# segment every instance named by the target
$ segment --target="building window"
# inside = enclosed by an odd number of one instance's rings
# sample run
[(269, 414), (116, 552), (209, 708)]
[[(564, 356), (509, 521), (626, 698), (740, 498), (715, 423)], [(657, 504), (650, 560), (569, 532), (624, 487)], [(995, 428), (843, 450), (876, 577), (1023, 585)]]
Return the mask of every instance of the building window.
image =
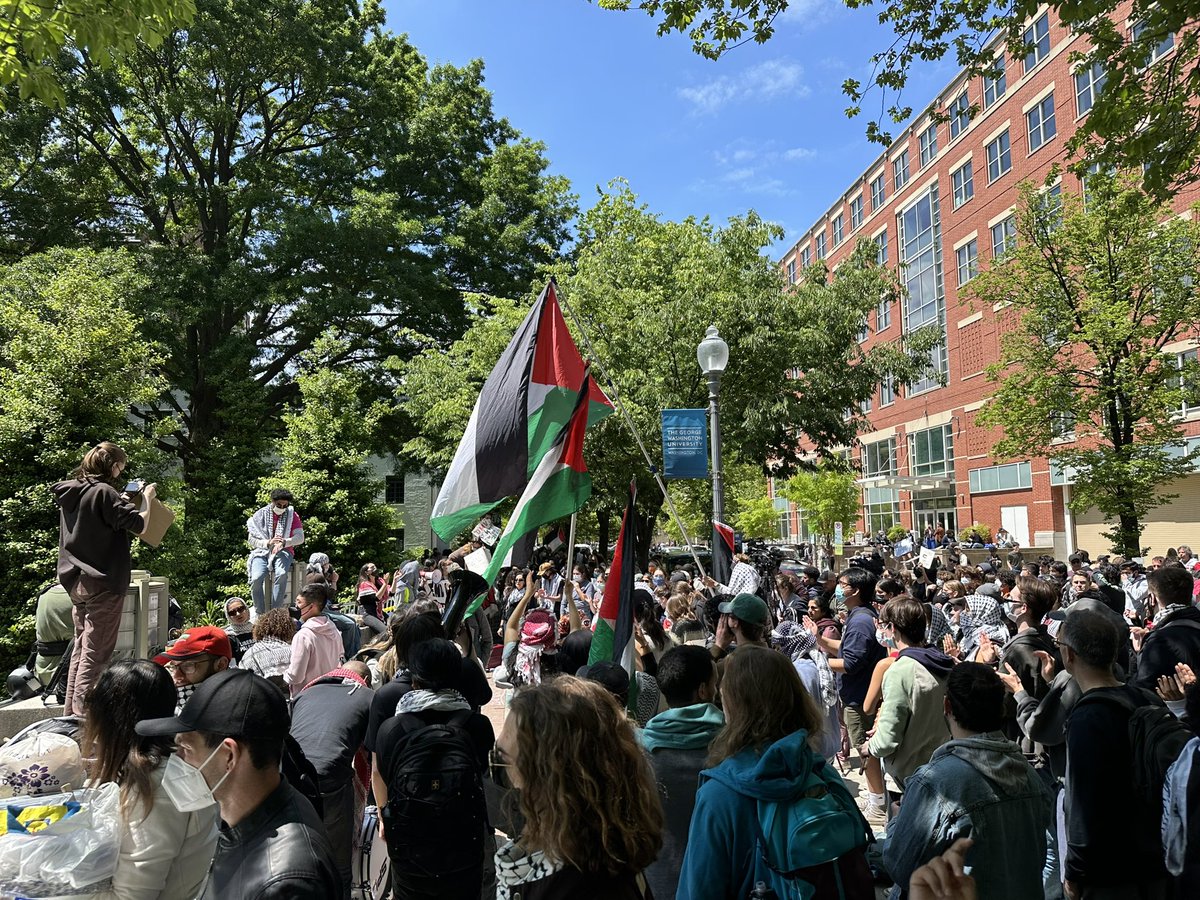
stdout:
[[(903, 212), (899, 218), (900, 236), (900, 262), (904, 265), (903, 276), (909, 302), (903, 324), (907, 333), (928, 325), (945, 326), (945, 315), (942, 264), (940, 249), (940, 208), (936, 186)], [(930, 364), (932, 372), (911, 386), (910, 396), (941, 386), (940, 376), (946, 373), (945, 345), (943, 341), (931, 351)]]
[(958, 284), (960, 288), (972, 279), (979, 271), (977, 240), (973, 239), (956, 249), (956, 256)]
[(1076, 416), (1072, 411), (1052, 413), (1050, 419), (1050, 433), (1052, 441), (1073, 441), (1075, 437)]
[(1050, 40), (1048, 18), (1048, 13), (1043, 13), (1038, 19), (1023, 32), (1022, 41), (1030, 49), (1024, 61), (1024, 72), (1028, 73), (1050, 54)]
[(1183, 394), (1181, 405), (1181, 412), (1185, 415), (1200, 410), (1200, 379), (1194, 371), (1186, 374), (1182, 371), (1186, 368), (1194, 369), (1200, 360), (1200, 350), (1195, 349), (1178, 354), (1176, 362), (1181, 371), (1179, 378), (1179, 386)]
[(1031, 488), (1031, 465), (1028, 461), (1009, 464), (973, 469), (968, 474), (971, 494), (1026, 489)]
[(794, 257), (788, 261), (786, 267), (787, 277), (789, 284), (795, 284), (797, 280), (797, 270), (795, 257)]
[(894, 403), (896, 398), (896, 394), (894, 382), (889, 379), (885, 379), (880, 386), (880, 406), (885, 407)]
[(804, 269), (808, 267), (811, 263), (811, 252), (810, 248), (806, 246), (800, 250), (800, 260), (801, 268)]
[(970, 106), (968, 94), (965, 90), (950, 105), (948, 110), (950, 139), (954, 140), (969, 126), (970, 118)]
[(913, 476), (953, 475), (953, 442), (951, 426), (946, 425), (909, 434), (909, 451), (910, 469)]
[(936, 124), (932, 124), (919, 134), (919, 153), (920, 167), (923, 168), (935, 159), (938, 151), (937, 140), (937, 128)]
[(1061, 195), (1061, 181), (1050, 187), (1040, 194), (1039, 201), (1041, 208), (1046, 214), (1046, 226), (1049, 231), (1056, 231), (1062, 224), (1063, 201)]
[(870, 534), (885, 532), (900, 522), (900, 507), (898, 490), (893, 488), (880, 488), (868, 487), (865, 492), (864, 512), (866, 528)]
[(844, 214), (840, 213), (833, 219), (832, 228), (833, 243), (836, 248), (844, 239)]
[(876, 312), (876, 332), (880, 332), (885, 330), (891, 326), (891, 320), (892, 300), (889, 296), (879, 302)]
[(403, 476), (386, 476), (385, 481), (385, 502), (389, 504), (403, 504), (405, 501), (405, 485)]
[(999, 258), (1016, 246), (1017, 238), (1015, 215), (1010, 215), (1002, 221), (991, 227), (992, 253), (994, 258)]
[(851, 226), (853, 231), (861, 227), (863, 220), (863, 200), (861, 194), (851, 200), (849, 205)]
[(993, 182), (1006, 173), (1011, 169), (1011, 150), (1009, 133), (1007, 129), (986, 146), (989, 183)]
[(864, 478), (882, 477), (897, 474), (896, 439), (893, 437), (863, 445), (862, 460)]
[(872, 399), (869, 396), (860, 402), (860, 411), (865, 415), (870, 413), (872, 409)]
[(983, 108), (987, 109), (1003, 98), (1006, 92), (1006, 73), (1004, 56), (996, 58), (995, 67), (991, 73), (983, 76)]
[(1142, 42), (1149, 43), (1154, 42), (1154, 46), (1146, 51), (1145, 65), (1153, 64), (1167, 54), (1174, 46), (1174, 32), (1169, 32), (1160, 40), (1156, 40), (1158, 34), (1151, 34), (1146, 23), (1140, 22), (1133, 25), (1131, 30), (1132, 38), (1135, 42)]
[(1106, 75), (1102, 65), (1098, 62), (1076, 71), (1074, 75), (1076, 99), (1077, 103), (1077, 116), (1081, 116), (1090, 110), (1103, 87), (1106, 79)]
[(1054, 103), (1054, 95), (1052, 93), (1036, 104), (1026, 115), (1029, 146), (1029, 152), (1032, 153), (1044, 145), (1056, 135)]
[(883, 206), (886, 201), (886, 188), (885, 175), (881, 172), (870, 184), (872, 210), (877, 211)]
[(816, 256), (818, 260), (822, 260), (825, 258), (827, 249), (827, 243), (825, 233), (823, 231), (816, 236), (815, 241)]
[(877, 263), (884, 266), (888, 260), (888, 238), (887, 231), (885, 230), (875, 236), (874, 240), (877, 245)]
[(909, 158), (907, 148), (895, 159), (892, 162), (894, 181), (894, 191), (899, 192), (909, 179)]
[(953, 205), (956, 210), (972, 198), (974, 194), (973, 183), (973, 166), (971, 160), (966, 163), (951, 174), (953, 194)]

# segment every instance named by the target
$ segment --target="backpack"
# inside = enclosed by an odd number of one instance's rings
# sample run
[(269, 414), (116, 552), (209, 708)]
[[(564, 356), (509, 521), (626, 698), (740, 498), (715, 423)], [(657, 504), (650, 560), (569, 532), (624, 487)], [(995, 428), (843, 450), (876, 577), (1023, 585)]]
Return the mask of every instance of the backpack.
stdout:
[[(1128, 738), (1132, 754), (1131, 782), (1135, 797), (1149, 818), (1157, 822), (1161, 820), (1163, 801), (1163, 791), (1167, 770), (1178, 758), (1184, 747), (1193, 735), (1167, 708), (1157, 703), (1138, 706), (1125, 694), (1103, 694), (1095, 697), (1090, 691), (1078, 702), (1105, 702), (1118, 706), (1129, 713)], [(1142, 691), (1148, 697), (1154, 697), (1148, 692)]]
[[(870, 829), (844, 784), (824, 760), (805, 747), (810, 766), (798, 799), (780, 802), (757, 800), (758, 849), (761, 860), (777, 876), (787, 882), (802, 881), (812, 883), (817, 867), (830, 868), (829, 864), (865, 847), (874, 839)], [(809, 892), (800, 886), (801, 896), (810, 896)], [(846, 892), (840, 896), (852, 897), (859, 894)], [(874, 896), (868, 885), (866, 897)]]
[(473, 743), (464, 726), (474, 714), (470, 709), (455, 712), (445, 724), (427, 724), (418, 716), (407, 712), (396, 715), (402, 734), (392, 757), (390, 771), (385, 774), (388, 802), (381, 812), (394, 879), (443, 879), (457, 876), (475, 879), (476, 884), (481, 877), (486, 811), (482, 774)]
[(282, 774), (289, 784), (311, 802), (318, 816), (324, 818), (324, 803), (320, 789), (318, 773), (314, 765), (307, 757), (297, 741), (289, 733), (285, 738), (281, 764)]

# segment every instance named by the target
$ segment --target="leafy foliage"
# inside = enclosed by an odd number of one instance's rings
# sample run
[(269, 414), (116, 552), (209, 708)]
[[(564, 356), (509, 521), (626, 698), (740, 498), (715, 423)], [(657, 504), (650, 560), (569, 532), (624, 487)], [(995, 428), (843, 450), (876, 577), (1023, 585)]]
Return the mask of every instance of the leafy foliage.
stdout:
[(163, 388), (156, 371), (160, 360), (155, 347), (147, 342), (131, 309), (137, 295), (151, 287), (128, 252), (56, 250), (0, 268), (0, 459), (0, 570), (5, 571), (7, 602), (0, 610), (0, 656), (25, 654), (32, 639), (32, 617), (13, 628), (20, 615), (31, 612), (38, 588), (55, 577), (58, 513), (48, 486), (69, 476), (88, 449), (103, 440), (113, 440), (129, 454), (131, 474), (160, 482), (165, 501), (171, 502), (171, 487), (156, 439), (171, 427), (169, 420), (145, 429), (134, 424), (129, 409), (152, 402)]
[[(281, 435), (281, 414), (299, 399), (297, 372), (310, 366), (356, 367), (373, 398), (390, 397), (393, 387), (384, 359), (406, 358), (456, 339), (468, 323), (462, 296), (475, 290), (517, 296), (557, 254), (575, 207), (565, 179), (549, 175), (543, 149), (494, 113), (480, 64), (430, 66), (406, 39), (387, 32), (377, 0), (199, 0), (194, 23), (103, 64), (87, 55), (64, 54), (57, 63), (66, 105), (18, 104), (0, 115), (0, 258), (15, 259), (55, 245), (133, 248), (156, 290), (139, 295), (135, 311), (160, 353), (164, 392), (136, 410), (147, 426), (170, 419), (176, 426), (159, 446), (179, 459), (185, 545), (173, 559), (175, 584), (198, 599), (229, 586), (227, 564), (244, 550), (243, 519)], [(377, 451), (391, 450), (398, 423), (393, 421), (371, 434)], [(331, 326), (343, 337), (337, 345), (319, 342)], [(318, 343), (331, 355), (319, 361), (305, 357)]]
[[(1163, 487), (1193, 470), (1200, 453), (1183, 454), (1179, 416), (1186, 390), (1194, 397), (1200, 370), (1194, 360), (1181, 368), (1164, 348), (1188, 334), (1200, 319), (1200, 300), (1193, 281), (1200, 266), (1200, 224), (1178, 217), (1127, 181), (1098, 176), (1088, 179), (1086, 207), (1079, 196), (1063, 192), (1060, 204), (1051, 203), (1030, 184), (1022, 185), (1016, 249), (971, 282), (971, 297), (985, 304), (1012, 303), (1009, 313), (1016, 321), (1002, 339), (1001, 358), (988, 369), (988, 377), (999, 386), (976, 420), (979, 424), (1004, 429), (993, 451), (1000, 457), (1050, 456), (1076, 472), (1071, 505), (1077, 512), (1096, 507), (1115, 521), (1108, 535), (1120, 552), (1138, 555), (1142, 516), (1172, 496)], [(1056, 442), (1063, 420), (1072, 423), (1077, 440), (1065, 444)]]
[[(1086, 67), (1099, 63), (1106, 77), (1092, 109), (1068, 143), (1084, 166), (1095, 161), (1109, 168), (1134, 169), (1146, 162), (1145, 187), (1155, 198), (1169, 197), (1200, 174), (1200, 109), (1193, 101), (1200, 91), (1200, 35), (1193, 26), (1197, 10), (1189, 3), (1136, 1), (1132, 8), (1115, 0), (1061, 0), (1048, 5), (1059, 22), (1050, 35), (1056, 43), (1067, 30), (1083, 38), (1071, 62)], [(951, 59), (975, 77), (992, 71), (997, 54), (1006, 50), (1017, 61), (1027, 57), (1026, 27), (1045, 7), (1037, 0), (1005, 4), (987, 0), (948, 0), (936, 4), (920, 0), (842, 0), (849, 9), (874, 9), (880, 23), (893, 27), (894, 43), (870, 56), (871, 72), (865, 83), (852, 77), (844, 82), (843, 91), (851, 101), (846, 114), (856, 117), (870, 92), (879, 91), (879, 113), (867, 122), (866, 137), (885, 146), (893, 141), (890, 125), (908, 122), (915, 110), (902, 99), (913, 62)], [(696, 52), (712, 60), (751, 39), (761, 44), (773, 37), (775, 19), (793, 3), (789, 0), (597, 0), (603, 8), (625, 10), (636, 7), (658, 21), (658, 34), (687, 33)], [(936, 118), (946, 118), (945, 110), (934, 106), (928, 111)], [(1172, 48), (1164, 60), (1156, 60), (1169, 41)], [(976, 101), (970, 114), (980, 111)]]
[(835, 523), (841, 522), (845, 531), (849, 531), (852, 524), (858, 517), (861, 498), (861, 491), (854, 472), (838, 462), (831, 459), (813, 471), (800, 472), (787, 481), (780, 493), (801, 508), (814, 533), (832, 541)]
[[(60, 52), (68, 47), (102, 67), (110, 66), (119, 54), (133, 50), (140, 41), (156, 48), (173, 27), (185, 25), (195, 13), (194, 0), (113, 0), (100, 4), (86, 0), (0, 0), (0, 20), (5, 26), (0, 32), (0, 88), (15, 84), (21, 100), (36, 98), (46, 103), (62, 106), (66, 98), (53, 63)], [(0, 93), (0, 110), (5, 106), (5, 96)]]

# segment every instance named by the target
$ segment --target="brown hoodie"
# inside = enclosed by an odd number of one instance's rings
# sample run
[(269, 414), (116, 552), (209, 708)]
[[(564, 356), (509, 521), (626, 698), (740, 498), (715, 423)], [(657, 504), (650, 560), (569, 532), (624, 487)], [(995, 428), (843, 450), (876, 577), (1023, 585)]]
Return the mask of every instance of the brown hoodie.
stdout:
[(97, 579), (109, 591), (124, 594), (129, 586), (131, 569), (130, 546), (133, 535), (143, 532), (144, 523), (139, 510), (121, 496), (113, 486), (92, 476), (55, 483), (51, 490), (60, 509), (60, 546), (57, 572), (60, 583), (70, 591), (82, 575)]

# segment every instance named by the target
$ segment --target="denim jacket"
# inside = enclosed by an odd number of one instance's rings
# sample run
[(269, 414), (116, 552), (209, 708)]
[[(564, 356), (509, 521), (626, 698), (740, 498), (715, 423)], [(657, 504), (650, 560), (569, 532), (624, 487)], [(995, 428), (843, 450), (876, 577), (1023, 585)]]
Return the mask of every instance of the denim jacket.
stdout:
[(950, 741), (935, 750), (930, 761), (908, 779), (899, 814), (890, 824), (882, 854), (885, 867), (896, 883), (891, 898), (904, 898), (912, 871), (944, 852), (957, 838), (972, 837), (975, 841), (965, 860), (976, 880), (979, 900), (1043, 896), (1042, 871), (1046, 853), (1046, 833), (1052, 822), (1052, 799), (1041, 778), (1023, 757), (1018, 746), (995, 732)]

